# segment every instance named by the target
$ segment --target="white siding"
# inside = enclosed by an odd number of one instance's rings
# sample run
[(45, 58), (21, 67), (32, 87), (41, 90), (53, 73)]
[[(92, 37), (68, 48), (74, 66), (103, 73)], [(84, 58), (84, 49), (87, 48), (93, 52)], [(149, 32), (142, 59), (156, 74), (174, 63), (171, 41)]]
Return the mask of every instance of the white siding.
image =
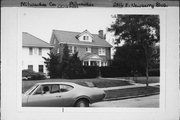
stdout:
[(29, 47), (23, 47), (22, 54), (22, 69), (28, 69), (28, 65), (33, 65), (33, 70), (37, 72), (39, 72), (39, 65), (43, 65), (44, 73), (48, 73), (47, 72), (44, 62), (44, 59), (41, 57), (46, 57), (47, 59), (48, 55), (47, 53), (50, 53), (50, 49), (48, 48), (42, 48), (42, 55), (39, 55), (39, 48), (33, 48), (33, 54), (31, 55), (29, 55)]

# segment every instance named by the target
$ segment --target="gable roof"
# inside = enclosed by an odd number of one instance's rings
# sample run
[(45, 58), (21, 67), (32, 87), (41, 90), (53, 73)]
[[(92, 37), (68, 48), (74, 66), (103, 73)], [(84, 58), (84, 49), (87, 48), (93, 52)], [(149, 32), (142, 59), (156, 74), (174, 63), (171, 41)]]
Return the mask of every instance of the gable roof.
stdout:
[(104, 41), (106, 40), (101, 38), (96, 34), (90, 34), (94, 37), (93, 38), (92, 42), (85, 42), (78, 40), (77, 36), (78, 36), (82, 33), (78, 32), (65, 31), (59, 30), (53, 30), (52, 36), (53, 34), (55, 37), (59, 42), (60, 43), (73, 44), (80, 45), (95, 46), (108, 47), (112, 47), (112, 45), (111, 45), (106, 41)]
[(78, 38), (85, 33), (89, 34), (93, 39), (93, 35), (87, 30), (86, 30), (80, 33), (76, 36)]
[(84, 60), (93, 59), (99, 60), (103, 60), (104, 59), (99, 56), (99, 55), (91, 53), (87, 53), (85, 54), (81, 56), (80, 55), (80, 59)]
[(32, 35), (26, 32), (23, 32), (22, 35), (22, 46), (25, 47), (39, 47), (46, 48), (50, 48), (53, 46), (50, 46), (50, 44)]

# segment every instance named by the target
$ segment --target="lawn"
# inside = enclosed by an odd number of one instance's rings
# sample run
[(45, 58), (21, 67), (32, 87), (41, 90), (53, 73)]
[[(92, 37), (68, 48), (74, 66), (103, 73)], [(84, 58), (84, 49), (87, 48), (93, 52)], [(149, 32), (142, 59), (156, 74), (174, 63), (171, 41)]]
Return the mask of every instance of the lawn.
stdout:
[(124, 89), (110, 90), (104, 92), (106, 92), (106, 96), (105, 99), (120, 98), (124, 98), (130, 96), (146, 95), (154, 94), (155, 93), (159, 93), (159, 88), (157, 87), (147, 87), (149, 88), (143, 87), (140, 87), (136, 88), (128, 88)]
[(23, 81), (22, 84), (22, 92), (24, 92), (30, 88), (32, 86), (37, 83), (44, 82), (73, 82), (81, 85), (88, 86), (86, 82), (92, 82), (95, 86), (99, 88), (114, 87), (118, 86), (133, 85), (127, 81), (116, 80), (106, 79), (102, 79), (104, 78), (98, 79), (98, 78), (96, 79), (71, 79), (73, 80), (65, 79), (55, 79), (39, 80), (33, 80)]
[[(132, 80), (136, 83), (146, 84), (146, 77), (133, 77), (135, 78), (131, 77), (120, 77), (121, 79), (125, 79), (129, 80), (127, 79)], [(149, 83), (159, 83), (160, 77), (155, 77), (151, 76), (150, 78), (149, 76)]]

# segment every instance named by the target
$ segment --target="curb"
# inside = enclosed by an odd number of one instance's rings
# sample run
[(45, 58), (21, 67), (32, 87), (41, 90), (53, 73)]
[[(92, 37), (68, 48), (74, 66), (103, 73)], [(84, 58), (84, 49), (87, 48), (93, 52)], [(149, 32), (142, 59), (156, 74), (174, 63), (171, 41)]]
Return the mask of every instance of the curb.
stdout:
[(144, 97), (148, 96), (157, 95), (159, 94), (159, 92), (155, 92), (155, 93), (146, 94), (142, 95), (132, 96), (121, 97), (115, 98), (104, 99), (103, 101), (107, 101), (118, 100), (129, 99), (133, 98)]

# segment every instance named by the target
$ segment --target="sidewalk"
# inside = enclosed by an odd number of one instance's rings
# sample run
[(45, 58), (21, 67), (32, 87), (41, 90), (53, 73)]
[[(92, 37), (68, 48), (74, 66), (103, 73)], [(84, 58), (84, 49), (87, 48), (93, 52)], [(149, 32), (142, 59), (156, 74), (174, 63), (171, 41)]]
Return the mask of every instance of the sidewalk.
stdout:
[[(114, 87), (100, 88), (98, 89), (107, 90), (113, 90), (120, 89), (133, 88), (140, 87), (144, 87), (147, 85), (145, 84), (134, 83), (133, 85), (121, 86)], [(158, 83), (150, 83), (149, 86), (157, 86), (160, 84)]]

